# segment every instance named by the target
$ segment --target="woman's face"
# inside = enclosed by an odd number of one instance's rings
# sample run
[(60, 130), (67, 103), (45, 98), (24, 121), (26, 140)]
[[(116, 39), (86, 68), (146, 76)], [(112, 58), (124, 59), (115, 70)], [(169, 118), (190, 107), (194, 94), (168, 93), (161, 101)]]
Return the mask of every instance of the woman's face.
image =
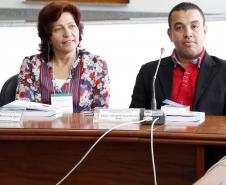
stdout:
[(50, 44), (52, 45), (53, 51), (54, 53), (63, 54), (67, 54), (75, 51), (79, 43), (79, 30), (77, 26), (71, 13), (67, 12), (63, 12), (59, 19), (55, 22), (53, 23), (52, 30), (52, 34), (50, 38)]

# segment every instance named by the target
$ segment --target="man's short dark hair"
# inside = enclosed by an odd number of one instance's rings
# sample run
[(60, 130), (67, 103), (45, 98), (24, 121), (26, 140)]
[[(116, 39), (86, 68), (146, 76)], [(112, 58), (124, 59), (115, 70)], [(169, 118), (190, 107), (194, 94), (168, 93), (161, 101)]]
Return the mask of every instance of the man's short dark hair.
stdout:
[(194, 10), (198, 10), (200, 13), (203, 19), (203, 26), (205, 23), (205, 17), (203, 12), (201, 8), (195, 4), (190, 2), (183, 2), (179, 4), (174, 7), (173, 7), (168, 16), (168, 21), (169, 27), (171, 27), (172, 19), (171, 21), (172, 17), (172, 13), (176, 11), (180, 11), (183, 10), (181, 11)]

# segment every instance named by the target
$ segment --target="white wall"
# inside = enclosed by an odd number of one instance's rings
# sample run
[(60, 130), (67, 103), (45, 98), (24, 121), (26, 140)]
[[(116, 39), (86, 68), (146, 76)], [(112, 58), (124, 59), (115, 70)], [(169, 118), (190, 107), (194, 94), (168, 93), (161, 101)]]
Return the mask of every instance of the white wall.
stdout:
[[(104, 10), (121, 11), (125, 11), (152, 12), (167, 12), (176, 4), (180, 2), (182, 2), (182, 0), (130, 0), (130, 3), (127, 5), (106, 5), (100, 4), (96, 5), (86, 4), (79, 4), (79, 8), (86, 10)], [(226, 1), (224, 0), (190, 0), (190, 1), (195, 3), (201, 7), (204, 11), (206, 13), (226, 13)], [(24, 0), (1, 0), (0, 3), (0, 7), (3, 8), (39, 8), (43, 6), (43, 4), (37, 3), (33, 4), (29, 3), (24, 4)]]
[[(159, 23), (155, 24), (148, 22), (142, 22), (134, 23), (126, 22), (122, 23), (102, 24), (96, 24), (86, 23), (84, 33), (83, 47), (92, 52), (100, 55), (107, 61), (111, 83), (111, 94), (110, 107), (128, 107), (131, 99), (131, 96), (136, 76), (142, 64), (143, 64), (149, 61), (158, 59), (160, 54), (160, 48), (164, 47), (166, 51), (164, 56), (170, 55), (174, 46), (170, 42), (166, 33), (167, 27), (167, 23)], [(16, 27), (17, 26), (0, 27), (0, 49), (1, 53), (0, 58), (1, 63), (0, 72), (0, 88), (9, 77), (19, 72), (19, 68), (24, 57), (30, 55), (38, 53), (38, 49), (39, 39), (37, 35), (36, 26), (32, 25)], [(219, 57), (226, 59), (226, 21), (218, 21), (216, 22), (207, 22), (208, 30), (205, 46), (209, 54), (213, 54)]]

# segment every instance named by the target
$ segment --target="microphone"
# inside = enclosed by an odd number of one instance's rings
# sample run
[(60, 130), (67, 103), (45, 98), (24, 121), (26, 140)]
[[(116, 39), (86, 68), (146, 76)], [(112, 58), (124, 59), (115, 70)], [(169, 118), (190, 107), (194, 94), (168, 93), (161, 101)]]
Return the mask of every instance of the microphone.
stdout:
[(144, 118), (150, 118), (150, 121), (146, 121), (145, 123), (147, 124), (151, 124), (155, 118), (159, 118), (156, 123), (157, 124), (163, 124), (165, 121), (165, 115), (163, 111), (161, 110), (157, 110), (156, 96), (155, 93), (155, 82), (159, 68), (162, 58), (162, 56), (165, 51), (165, 49), (163, 48), (161, 48), (160, 58), (159, 58), (155, 72), (153, 77), (152, 86), (152, 95), (151, 106), (151, 110), (145, 110), (144, 113)]
[(163, 48), (161, 48), (160, 58), (159, 58), (155, 72), (154, 77), (153, 75), (152, 88), (152, 93), (151, 108), (153, 110), (157, 110), (157, 106), (155, 92), (155, 82), (159, 68), (163, 53), (164, 53), (165, 49)]

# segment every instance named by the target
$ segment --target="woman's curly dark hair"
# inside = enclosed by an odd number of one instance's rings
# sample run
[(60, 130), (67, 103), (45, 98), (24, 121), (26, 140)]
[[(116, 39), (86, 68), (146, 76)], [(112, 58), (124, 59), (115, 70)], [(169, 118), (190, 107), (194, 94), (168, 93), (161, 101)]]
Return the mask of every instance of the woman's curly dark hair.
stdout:
[(76, 6), (71, 4), (71, 3), (64, 1), (56, 1), (58, 2), (53, 2), (47, 5), (43, 8), (40, 10), (38, 18), (38, 24), (37, 26), (38, 30), (38, 34), (41, 40), (40, 46), (39, 44), (41, 54), (45, 61), (47, 61), (53, 57), (53, 52), (52, 47), (49, 43), (50, 39), (52, 33), (51, 32), (53, 23), (58, 20), (63, 12), (67, 12), (71, 13), (79, 30), (79, 41), (83, 40), (82, 39), (83, 29), (83, 24), (79, 21), (81, 21), (81, 15), (80, 11)]

